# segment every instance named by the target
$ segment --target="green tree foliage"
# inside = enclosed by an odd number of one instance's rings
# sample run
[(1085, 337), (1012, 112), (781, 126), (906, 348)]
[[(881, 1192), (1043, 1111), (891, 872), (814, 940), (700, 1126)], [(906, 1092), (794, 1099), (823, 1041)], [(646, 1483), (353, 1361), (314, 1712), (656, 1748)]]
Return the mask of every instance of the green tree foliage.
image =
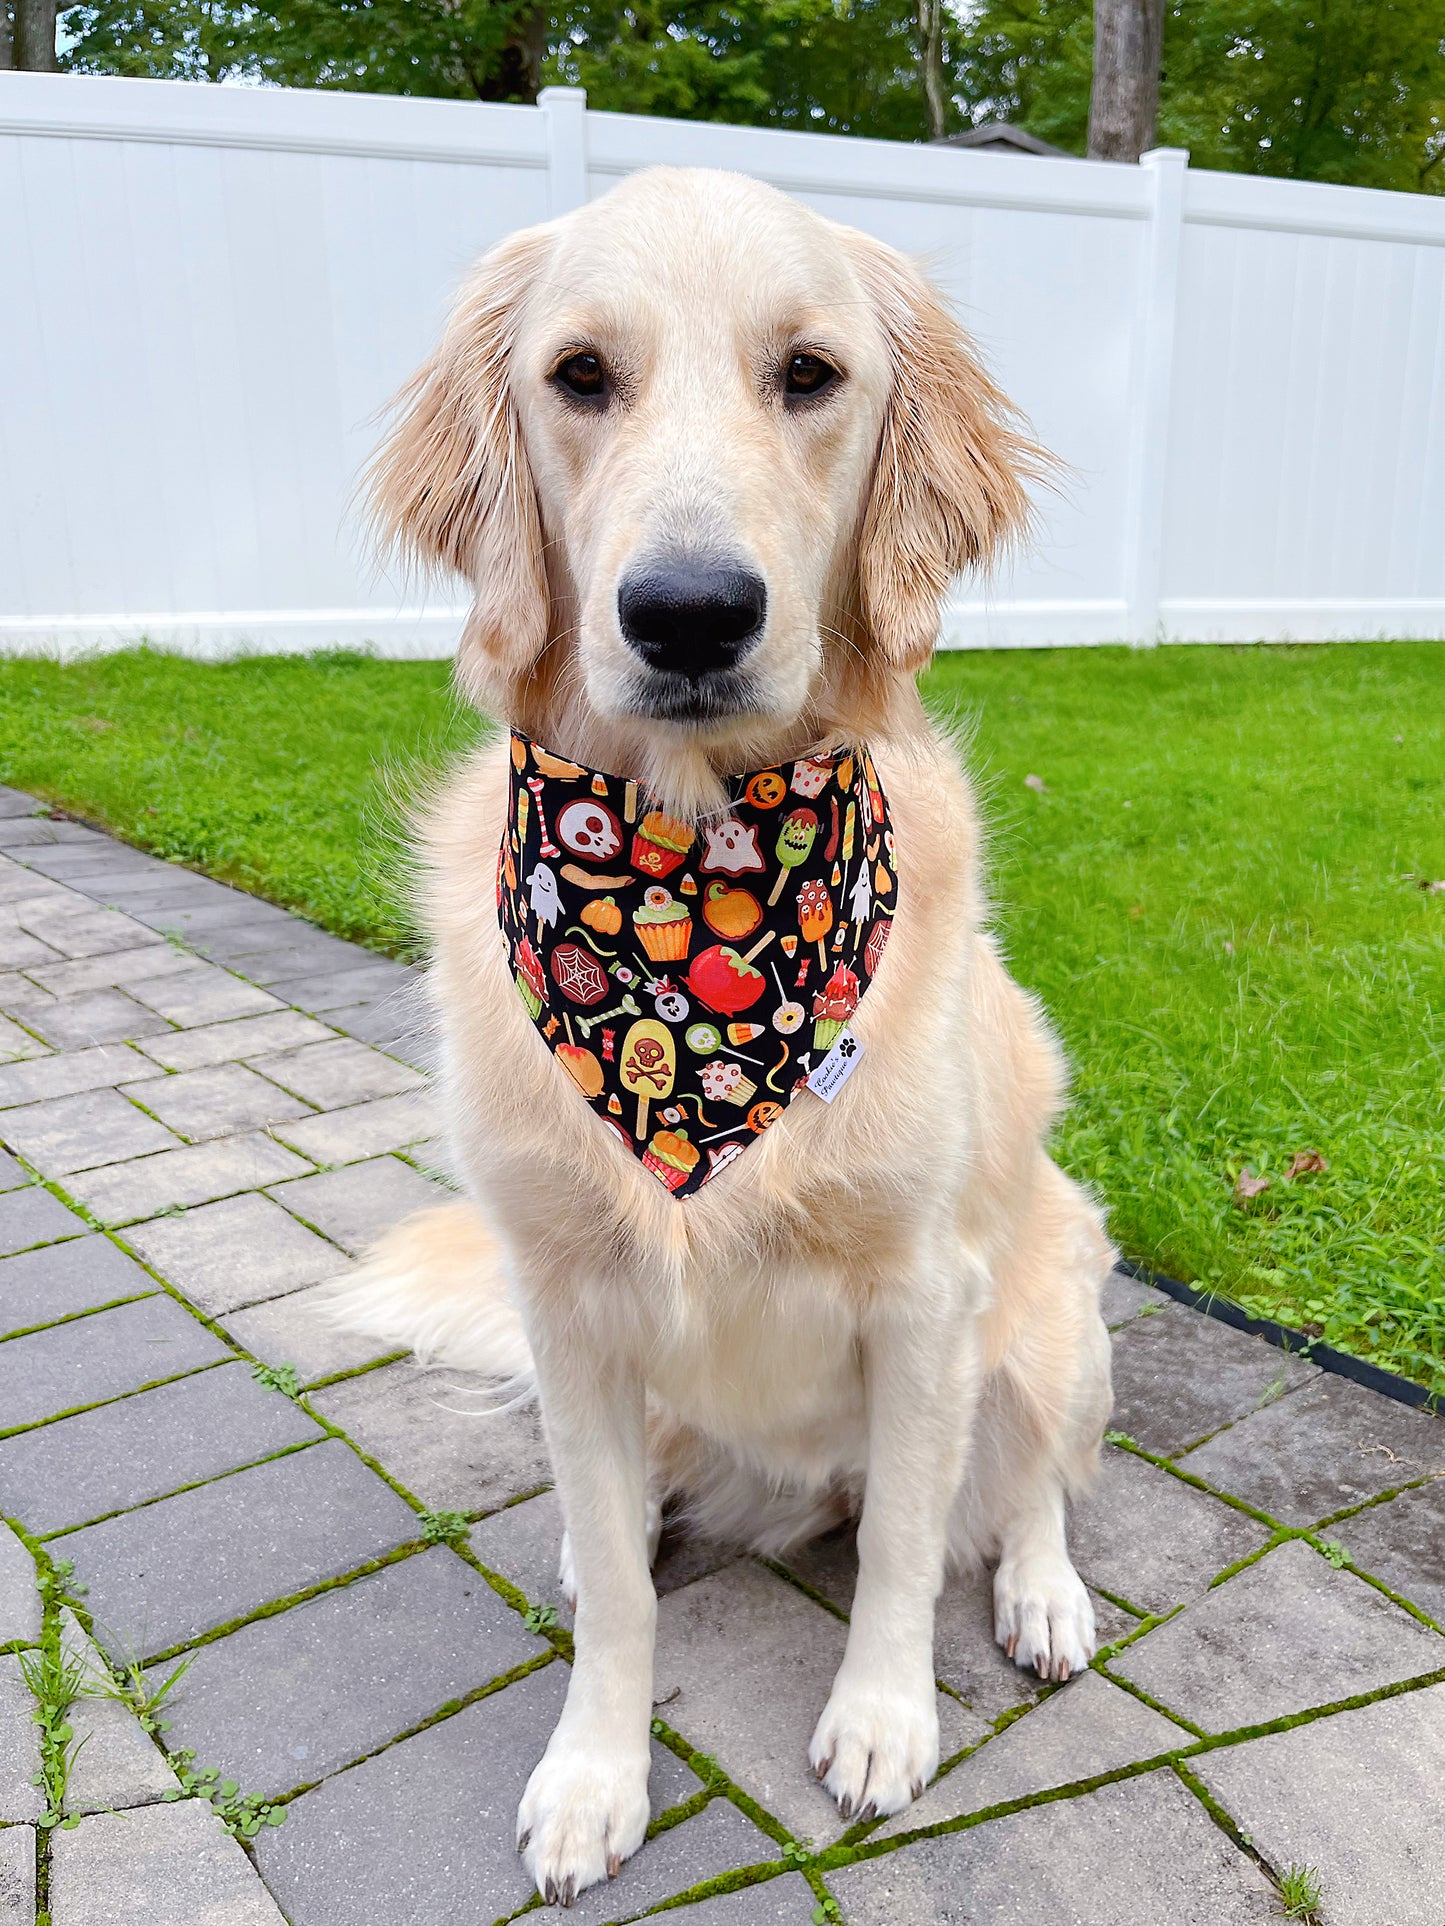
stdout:
[[(1437, 0), (1172, 0), (1165, 21), (1159, 141), (1189, 148), (1195, 166), (1398, 189), (1445, 191), (1445, 10)], [(1059, 146), (1083, 153), (1087, 128), (1092, 43), (1091, 0), (985, 0), (973, 13), (957, 71), (960, 102), (1011, 120)]]
[[(539, 79), (586, 85), (592, 105), (613, 110), (914, 140), (927, 137), (917, 0), (561, 0), (549, 9), (532, 0), (90, 0), (62, 13), (62, 63), (73, 70), (489, 99), (531, 99)], [(1159, 139), (1189, 148), (1198, 166), (1385, 187), (1445, 191), (1445, 8), (1440, 0), (1170, 0), (1164, 35)], [(943, 52), (952, 126), (1004, 117), (1060, 147), (1082, 154), (1086, 141), (1093, 41), (1091, 0), (954, 0)]]

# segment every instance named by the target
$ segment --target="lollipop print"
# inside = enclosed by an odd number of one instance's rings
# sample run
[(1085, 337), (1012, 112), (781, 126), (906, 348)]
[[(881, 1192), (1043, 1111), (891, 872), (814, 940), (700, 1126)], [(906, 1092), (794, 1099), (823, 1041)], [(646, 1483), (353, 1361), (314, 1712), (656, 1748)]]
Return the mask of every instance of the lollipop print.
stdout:
[(810, 853), (819, 830), (819, 818), (810, 807), (798, 807), (784, 818), (776, 844), (775, 854), (780, 866), (778, 876), (768, 900), (770, 907), (777, 905), (789, 872), (803, 863)]

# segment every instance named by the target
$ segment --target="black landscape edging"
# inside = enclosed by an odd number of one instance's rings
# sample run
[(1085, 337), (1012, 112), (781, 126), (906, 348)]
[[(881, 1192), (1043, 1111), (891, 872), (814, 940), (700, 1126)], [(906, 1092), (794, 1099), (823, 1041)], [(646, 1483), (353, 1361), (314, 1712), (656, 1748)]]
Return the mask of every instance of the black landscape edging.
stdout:
[(1439, 1417), (1445, 1409), (1445, 1394), (1433, 1392), (1408, 1379), (1328, 1345), (1272, 1320), (1253, 1317), (1219, 1294), (1203, 1291), (1120, 1257), (1114, 1268), (1135, 1280), (1156, 1288), (1177, 1302), (1250, 1335), (1259, 1336), (1283, 1351), (1302, 1357), (1325, 1370), (1399, 1403)]

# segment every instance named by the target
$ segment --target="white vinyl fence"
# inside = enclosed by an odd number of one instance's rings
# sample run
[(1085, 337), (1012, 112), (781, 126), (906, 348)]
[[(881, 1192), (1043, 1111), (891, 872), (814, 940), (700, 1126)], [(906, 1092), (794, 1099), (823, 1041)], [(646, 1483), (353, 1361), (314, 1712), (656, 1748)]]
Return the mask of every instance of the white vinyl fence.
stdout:
[(466, 264), (510, 230), (577, 206), (632, 170), (658, 163), (720, 166), (759, 176), (931, 263), (1005, 387), (1072, 471), (1062, 497), (1044, 497), (1038, 546), (985, 589), (964, 585), (947, 616), (947, 640), (965, 646), (1445, 635), (1445, 199), (1203, 173), (1163, 150), (1137, 168), (588, 113), (580, 95), (553, 90), (535, 107), (0, 73), (0, 647), (66, 649), (151, 640), (200, 652), (370, 643), (393, 654), (448, 654), (463, 599), (413, 604), (368, 567), (348, 502), (383, 402), (430, 346)]

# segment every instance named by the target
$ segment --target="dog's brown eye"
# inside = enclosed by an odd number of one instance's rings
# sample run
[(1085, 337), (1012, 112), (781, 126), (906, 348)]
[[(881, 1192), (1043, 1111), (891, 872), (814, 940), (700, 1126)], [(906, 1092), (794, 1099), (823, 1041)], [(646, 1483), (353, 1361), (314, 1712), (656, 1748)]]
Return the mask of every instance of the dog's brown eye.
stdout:
[(577, 398), (590, 400), (604, 397), (607, 390), (606, 374), (600, 359), (594, 354), (582, 352), (567, 356), (554, 371), (553, 378), (565, 391)]
[(800, 353), (792, 357), (785, 370), (784, 391), (789, 396), (810, 397), (820, 393), (838, 378), (838, 370), (816, 354)]

